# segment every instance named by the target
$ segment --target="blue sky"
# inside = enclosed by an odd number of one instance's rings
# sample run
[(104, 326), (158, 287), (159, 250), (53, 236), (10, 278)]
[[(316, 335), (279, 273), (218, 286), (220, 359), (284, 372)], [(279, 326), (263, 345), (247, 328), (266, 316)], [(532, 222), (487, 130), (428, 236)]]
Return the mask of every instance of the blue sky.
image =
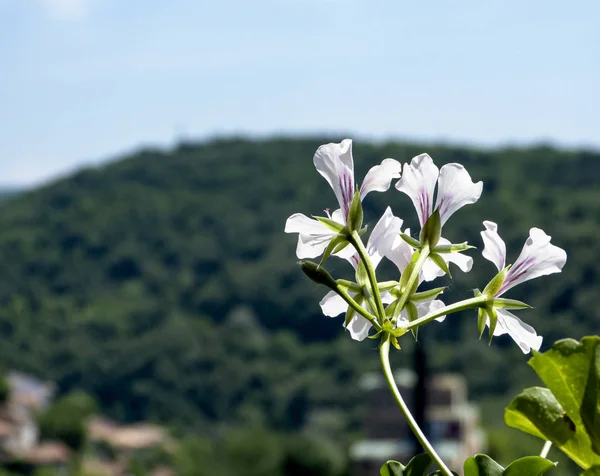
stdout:
[(37, 184), (85, 165), (101, 162), (145, 145), (169, 146), (178, 140), (240, 133), (263, 136), (274, 133), (303, 134), (314, 132), (346, 133), (358, 140), (398, 138), (494, 146), (548, 141), (564, 147), (600, 147), (600, 1), (496, 1), (304, 0), (0, 0), (0, 184)]

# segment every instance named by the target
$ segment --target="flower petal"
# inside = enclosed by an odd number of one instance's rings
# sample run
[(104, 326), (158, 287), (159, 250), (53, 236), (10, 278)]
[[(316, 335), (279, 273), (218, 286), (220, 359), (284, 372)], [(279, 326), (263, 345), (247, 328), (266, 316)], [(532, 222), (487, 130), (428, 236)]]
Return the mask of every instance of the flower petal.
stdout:
[(565, 264), (567, 257), (566, 252), (562, 249), (550, 243), (551, 237), (542, 230), (538, 228), (531, 228), (529, 236), (517, 260), (509, 270), (503, 285), (498, 294), (498, 296), (520, 283), (530, 280), (537, 277), (560, 272)]
[(434, 190), (439, 175), (439, 171), (428, 154), (422, 154), (412, 159), (411, 164), (405, 164), (403, 174), (401, 178), (396, 184), (396, 188), (410, 197), (416, 209), (421, 227), (427, 220), (432, 212)]
[(385, 291), (381, 293), (381, 299), (383, 304), (390, 304), (396, 299), (389, 291)]
[(360, 190), (361, 200), (369, 193), (372, 191), (384, 192), (388, 190), (393, 179), (400, 178), (402, 166), (398, 161), (389, 158), (383, 160), (381, 164), (373, 167), (369, 171), (366, 175), (362, 183)]
[(315, 219), (310, 218), (303, 214), (299, 213), (295, 213), (289, 217), (286, 221), (284, 232), (287, 233), (297, 233), (313, 235), (320, 235), (327, 231), (328, 232), (332, 233), (332, 230), (322, 223)]
[(489, 221), (484, 221), (483, 224), (486, 230), (481, 232), (481, 234), (484, 244), (484, 248), (481, 255), (496, 265), (499, 272), (506, 266), (506, 246), (504, 242), (497, 232), (498, 227), (496, 223)]
[[(418, 318), (426, 316), (426, 315), (439, 310), (443, 308), (446, 305), (440, 300), (433, 300), (429, 301), (423, 301), (414, 303), (417, 310), (417, 314)], [(409, 323), (408, 316), (408, 312), (404, 308), (400, 314), (398, 322), (399, 325), (405, 324)], [(446, 316), (442, 316), (438, 318), (435, 320), (442, 323)]]
[(465, 205), (475, 203), (481, 195), (483, 186), (482, 182), (473, 183), (469, 174), (461, 164), (451, 163), (443, 166), (440, 171), (438, 185), (438, 190), (436, 206), (439, 210), (441, 222), (442, 226), (453, 213)]
[(323, 253), (335, 235), (335, 233), (328, 232), (330, 233), (318, 235), (311, 235), (299, 234), (297, 246), (296, 250), (296, 254), (299, 259), (315, 258), (323, 254)]
[(296, 252), (298, 259), (310, 258), (314, 258), (321, 255), (324, 251), (332, 238), (337, 234), (318, 220), (312, 219), (300, 213), (295, 213), (287, 219), (284, 231), (287, 233), (299, 233), (297, 248)]
[(434, 263), (431, 259), (427, 259), (424, 264), (421, 270), (421, 277), (420, 275), (421, 280), (427, 282), (435, 280), (437, 278), (445, 275), (444, 271)]
[(331, 143), (325, 144), (319, 147), (316, 152), (313, 159), (314, 164), (318, 172), (325, 178), (332, 188), (342, 210), (345, 224), (351, 202), (355, 192), (353, 163), (352, 152), (352, 140), (348, 139), (344, 139), (341, 143)]
[[(440, 255), (447, 265), (452, 263), (459, 267), (464, 272), (468, 272), (472, 269), (473, 259), (469, 256), (456, 251), (451, 253), (441, 253)], [(446, 274), (430, 259), (428, 259), (423, 266), (421, 274), (423, 281), (431, 281)], [(442, 237), (437, 244), (442, 245), (451, 245), (450, 241)]]
[[(421, 317), (425, 316), (428, 314), (438, 311), (446, 305), (440, 300), (426, 301), (415, 303), (417, 310), (418, 316)], [(446, 317), (445, 315), (434, 320), (439, 322), (443, 322)]]
[[(513, 339), (525, 354), (529, 353), (532, 349), (538, 351), (540, 348), (543, 340), (542, 336), (538, 336), (534, 328), (520, 320), (519, 318), (505, 309), (496, 309), (498, 316), (497, 326), (493, 335), (496, 336), (507, 334)], [(489, 325), (489, 319), (487, 324)]]
[(452, 253), (448, 253), (442, 254), (442, 258), (448, 263), (452, 263), (457, 266), (464, 272), (468, 272), (472, 269), (473, 263), (473, 258), (460, 252), (454, 252)]
[[(389, 250), (385, 254), (386, 257), (396, 265), (400, 273), (403, 273), (406, 267), (411, 261), (414, 250), (398, 235), (396, 235)], [(410, 229), (407, 229), (402, 233), (410, 235)]]
[(391, 249), (395, 239), (398, 235), (403, 222), (400, 218), (394, 216), (390, 207), (387, 207), (384, 213), (373, 229), (367, 243), (367, 252), (375, 269), (381, 260)]
[(351, 319), (346, 328), (350, 333), (352, 339), (359, 341), (364, 340), (368, 336), (370, 328), (373, 326), (368, 320), (357, 314)]
[(334, 317), (346, 312), (348, 308), (348, 305), (341, 296), (340, 296), (334, 291), (330, 291), (322, 299), (319, 304), (321, 307), (323, 314), (330, 317)]

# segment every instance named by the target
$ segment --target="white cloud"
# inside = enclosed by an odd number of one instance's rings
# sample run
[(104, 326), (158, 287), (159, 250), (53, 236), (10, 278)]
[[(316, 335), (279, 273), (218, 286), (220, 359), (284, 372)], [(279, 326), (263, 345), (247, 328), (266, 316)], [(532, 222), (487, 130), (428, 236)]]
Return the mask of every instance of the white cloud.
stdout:
[(51, 17), (58, 20), (69, 21), (75, 21), (84, 19), (89, 12), (91, 0), (40, 0), (43, 6)]

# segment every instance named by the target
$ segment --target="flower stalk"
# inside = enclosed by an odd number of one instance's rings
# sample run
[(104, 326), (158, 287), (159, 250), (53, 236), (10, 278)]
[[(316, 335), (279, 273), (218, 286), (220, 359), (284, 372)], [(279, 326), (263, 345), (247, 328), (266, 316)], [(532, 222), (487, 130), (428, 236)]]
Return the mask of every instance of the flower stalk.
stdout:
[(445, 476), (452, 476), (452, 473), (435, 450), (421, 429), (410, 411), (399, 390), (394, 379), (389, 360), (390, 342), (390, 335), (385, 332), (379, 348), (381, 364), (385, 379), (390, 390), (407, 423), (415, 436), (423, 448), (429, 455), (444, 475)]
[(342, 286), (338, 286), (334, 289), (344, 300), (349, 306), (353, 308), (356, 312), (369, 321), (370, 321), (377, 331), (379, 331), (382, 329), (380, 324), (377, 318), (357, 303), (347, 292)]
[(406, 330), (417, 328), (429, 322), (445, 315), (470, 309), (482, 307), (486, 301), (483, 296), (476, 296), (476, 297), (460, 301), (451, 305), (446, 306), (434, 312), (430, 313), (401, 327)]
[(430, 253), (430, 249), (428, 244), (424, 244), (419, 252), (419, 256), (412, 270), (408, 280), (398, 303), (398, 308), (403, 309), (411, 295), (417, 281), (422, 268), (426, 261)]
[(380, 294), (374, 268), (368, 253), (357, 231), (356, 230), (351, 233), (349, 240), (352, 245), (353, 245), (366, 269), (373, 297), (375, 301), (376, 309), (380, 322), (383, 323), (386, 317), (385, 311), (383, 305)]

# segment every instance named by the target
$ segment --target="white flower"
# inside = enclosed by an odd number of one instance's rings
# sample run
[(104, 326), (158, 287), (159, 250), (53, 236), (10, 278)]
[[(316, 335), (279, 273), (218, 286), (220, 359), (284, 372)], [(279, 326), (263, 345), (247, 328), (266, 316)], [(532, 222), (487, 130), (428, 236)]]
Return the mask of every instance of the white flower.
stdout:
[[(444, 165), (439, 171), (428, 154), (422, 154), (413, 158), (410, 164), (404, 164), (403, 176), (396, 184), (396, 188), (410, 197), (416, 209), (421, 227), (425, 224), (435, 209), (438, 209), (442, 227), (454, 212), (465, 205), (475, 203), (481, 195), (483, 186), (482, 182), (474, 183), (465, 168), (461, 164), (451, 163)], [(472, 267), (472, 258), (458, 253), (444, 253), (440, 255), (446, 263), (454, 263), (464, 272), (468, 272)], [(445, 274), (433, 261), (427, 260), (423, 267), (424, 275), (424, 280), (429, 281)], [(446, 245), (451, 244), (447, 239), (440, 238), (438, 245)], [(436, 203), (433, 207), (436, 182), (438, 187)]]
[[(387, 254), (399, 232), (402, 225), (402, 220), (394, 216), (390, 207), (387, 207), (383, 215), (373, 229), (366, 246), (367, 252), (374, 268), (379, 264), (383, 256)], [(334, 317), (346, 312), (348, 308), (348, 304), (334, 291), (329, 291), (320, 302), (323, 314), (330, 317)], [(368, 320), (356, 313), (346, 327), (353, 339), (361, 341), (366, 338), (372, 325)], [(337, 255), (348, 260), (356, 270), (360, 261), (359, 257), (352, 247), (348, 246)], [(382, 301), (387, 304), (394, 300), (389, 292), (384, 292), (382, 295)], [(357, 295), (357, 293), (349, 293), (354, 299)]]
[[(538, 228), (531, 228), (529, 235), (518, 258), (508, 271), (500, 289), (494, 297), (498, 297), (515, 286), (521, 283), (537, 277), (560, 272), (565, 264), (567, 256), (564, 250), (550, 243), (551, 239), (544, 231)], [(497, 308), (498, 320), (494, 336), (509, 334), (525, 354), (532, 349), (539, 350), (542, 342), (542, 337), (537, 335), (533, 328), (505, 309)], [(485, 230), (481, 232), (484, 243), (483, 257), (494, 263), (499, 271), (506, 267), (506, 245), (497, 232), (497, 224), (490, 221), (484, 221)]]
[[(336, 222), (342, 227), (346, 226), (350, 206), (355, 192), (354, 173), (354, 167), (352, 155), (352, 140), (345, 139), (340, 143), (331, 143), (320, 146), (314, 155), (313, 162), (318, 172), (325, 178), (332, 188), (338, 201), (340, 208), (333, 212), (330, 218)], [(295, 213), (287, 219), (284, 232), (289, 233), (299, 233), (298, 243), (296, 252), (299, 259), (314, 258), (322, 254), (331, 240), (336, 236), (337, 232), (323, 223), (299, 213)], [(392, 180), (400, 177), (401, 164), (393, 159), (384, 159), (380, 165), (372, 167), (366, 175), (360, 188), (360, 197), (362, 201), (366, 195), (372, 191), (382, 192), (388, 190)]]
[[(397, 234), (393, 243), (386, 257), (395, 264), (401, 274), (404, 273), (406, 268), (411, 261), (415, 250), (409, 245)], [(422, 317), (438, 310), (445, 306), (441, 300), (430, 300), (418, 301), (414, 303), (417, 310), (418, 317)], [(444, 273), (437, 267), (431, 267), (427, 268), (424, 266), (419, 275), (418, 286), (424, 281), (429, 281), (435, 278), (439, 273)], [(408, 314), (406, 308), (401, 311), (398, 324), (404, 325), (409, 323)], [(410, 236), (410, 229), (407, 229), (402, 233)], [(435, 320), (441, 322), (445, 319), (445, 315)]]
[[(442, 226), (453, 213), (465, 205), (475, 203), (481, 195), (483, 186), (482, 182), (474, 183), (465, 168), (461, 164), (451, 163), (442, 166), (441, 171), (437, 168), (428, 154), (422, 154), (412, 159), (411, 164), (405, 164), (402, 178), (396, 183), (396, 188), (410, 197), (417, 211), (421, 227), (423, 226), (434, 210), (439, 209), (440, 217)], [(438, 190), (435, 208), (433, 206), (434, 190), (437, 182)]]

